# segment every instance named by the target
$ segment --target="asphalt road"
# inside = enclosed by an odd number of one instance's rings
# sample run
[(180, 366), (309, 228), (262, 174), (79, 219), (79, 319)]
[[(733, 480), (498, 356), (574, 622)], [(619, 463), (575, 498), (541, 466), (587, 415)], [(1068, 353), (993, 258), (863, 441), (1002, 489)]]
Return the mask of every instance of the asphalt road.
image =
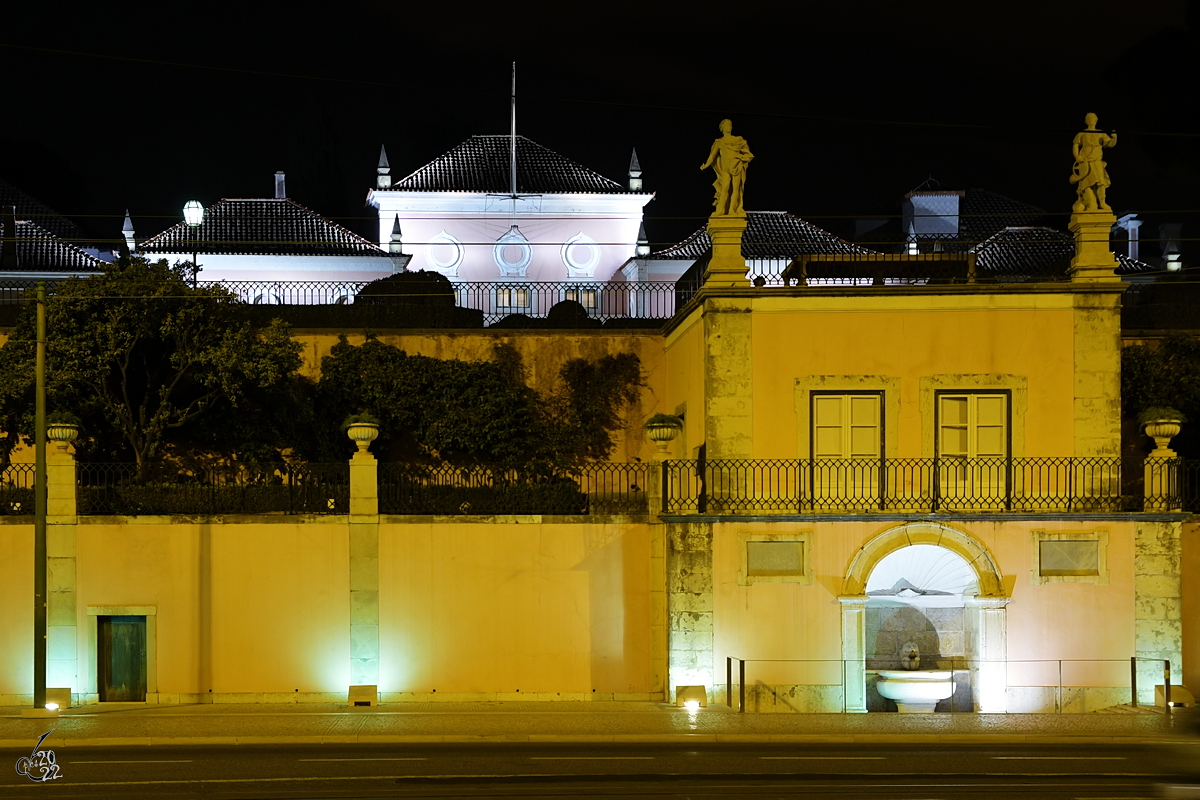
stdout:
[(11, 765), (0, 771), (0, 798), (89, 797), (169, 798), (464, 797), (639, 797), (658, 798), (815, 797), (941, 800), (1002, 797), (1122, 800), (1159, 797), (1157, 786), (1179, 771), (1180, 758), (1200, 764), (1200, 744), (1173, 749), (1160, 745), (888, 745), (658, 744), (316, 745), (132, 747), (52, 747), (59, 771), (57, 779), (38, 784), (17, 773), (16, 761), (30, 752), (0, 750), (0, 760)]

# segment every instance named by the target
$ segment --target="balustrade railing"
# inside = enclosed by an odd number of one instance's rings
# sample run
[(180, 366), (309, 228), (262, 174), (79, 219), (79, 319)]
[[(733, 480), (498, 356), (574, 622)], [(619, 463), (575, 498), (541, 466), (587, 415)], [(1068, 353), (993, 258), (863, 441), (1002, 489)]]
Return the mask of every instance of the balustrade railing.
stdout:
[(0, 515), (25, 515), (34, 513), (34, 465), (29, 463), (11, 463), (0, 471)]
[(646, 491), (647, 469), (642, 463), (596, 463), (550, 473), (491, 466), (458, 467), (447, 465), (421, 465), (382, 463), (379, 469), (379, 508), (381, 513), (456, 515), (497, 514), (546, 514), (647, 513)]
[(86, 515), (193, 515), (282, 513), (287, 514), (343, 514), (349, 511), (349, 469), (346, 463), (320, 464), (291, 464), (262, 467), (235, 465), (184, 470), (155, 466), (139, 475), (137, 464), (79, 464), (78, 469), (79, 484), (77, 498), (79, 513)]
[(877, 511), (920, 512), (1036, 512), (1081, 513), (1141, 510), (1142, 498), (1122, 492), (1122, 459), (1118, 457), (1050, 458), (963, 458), (943, 457), (906, 459), (672, 460), (664, 465), (663, 510), (668, 513), (730, 514), (787, 513), (857, 513)]

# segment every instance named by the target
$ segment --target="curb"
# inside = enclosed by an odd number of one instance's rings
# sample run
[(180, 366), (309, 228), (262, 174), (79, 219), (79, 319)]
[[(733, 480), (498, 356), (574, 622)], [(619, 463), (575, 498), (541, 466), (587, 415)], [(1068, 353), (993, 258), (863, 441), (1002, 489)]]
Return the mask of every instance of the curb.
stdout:
[[(1175, 744), (1163, 736), (1029, 734), (678, 734), (594, 734), (405, 735), (257, 736), (61, 738), (52, 743), (54, 747), (200, 746), (227, 745), (375, 744), (558, 743), (843, 743), (908, 744), (919, 743), (964, 744)], [(0, 739), (0, 749), (29, 749), (28, 739)]]

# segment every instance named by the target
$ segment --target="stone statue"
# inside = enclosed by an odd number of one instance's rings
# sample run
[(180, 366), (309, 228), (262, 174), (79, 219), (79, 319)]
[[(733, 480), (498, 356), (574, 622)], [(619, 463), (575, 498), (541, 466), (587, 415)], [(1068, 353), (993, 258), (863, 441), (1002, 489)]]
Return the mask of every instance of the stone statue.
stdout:
[(1072, 147), (1075, 163), (1070, 182), (1076, 185), (1078, 198), (1073, 207), (1074, 212), (1112, 211), (1105, 198), (1110, 181), (1106, 169), (1106, 163), (1103, 159), (1103, 149), (1115, 146), (1117, 142), (1117, 136), (1115, 131), (1111, 134), (1096, 130), (1097, 115), (1089, 112), (1085, 118), (1087, 128), (1076, 135)]
[(748, 163), (754, 156), (749, 150), (744, 138), (732, 135), (732, 123), (730, 119), (721, 120), (719, 127), (723, 135), (714, 141), (707, 160), (700, 166), (701, 171), (712, 165), (717, 176), (713, 184), (716, 190), (713, 216), (743, 215), (743, 195), (745, 176)]

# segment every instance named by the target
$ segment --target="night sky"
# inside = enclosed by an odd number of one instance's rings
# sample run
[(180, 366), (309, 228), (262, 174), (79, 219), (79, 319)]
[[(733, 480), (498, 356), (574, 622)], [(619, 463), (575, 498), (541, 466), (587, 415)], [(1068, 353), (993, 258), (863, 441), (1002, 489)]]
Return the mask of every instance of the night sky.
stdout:
[(711, 174), (698, 170), (725, 115), (756, 154), (747, 183), (747, 208), (789, 211), (842, 234), (853, 217), (898, 214), (902, 195), (933, 178), (932, 189), (986, 188), (1061, 214), (1064, 228), (1072, 199), (1070, 142), (1089, 110), (1121, 139), (1108, 155), (1113, 210), (1185, 223), (1184, 236), (1195, 236), (1200, 180), (1200, 127), (1196, 122), (1200, 12), (1180, 0), (1126, 2), (896, 3), (490, 3), (426, 4), (350, 1), (307, 14), (294, 2), (266, 12), (257, 4), (104, 4), (79, 12), (51, 2), (6, 9), (0, 33), (4, 125), (0, 129), (0, 175), (102, 237), (117, 238), (126, 206), (141, 238), (177, 223), (184, 200), (272, 196), (274, 171), (286, 170), (290, 197), (370, 237), (374, 210), (364, 207), (380, 145), (386, 143), (395, 178), (405, 175), (472, 135), (508, 132), (510, 63), (518, 61), (518, 132), (623, 183), (631, 148), (637, 147), (647, 189), (659, 194), (646, 210), (649, 235), (655, 243), (672, 243), (700, 226), (711, 201)]

